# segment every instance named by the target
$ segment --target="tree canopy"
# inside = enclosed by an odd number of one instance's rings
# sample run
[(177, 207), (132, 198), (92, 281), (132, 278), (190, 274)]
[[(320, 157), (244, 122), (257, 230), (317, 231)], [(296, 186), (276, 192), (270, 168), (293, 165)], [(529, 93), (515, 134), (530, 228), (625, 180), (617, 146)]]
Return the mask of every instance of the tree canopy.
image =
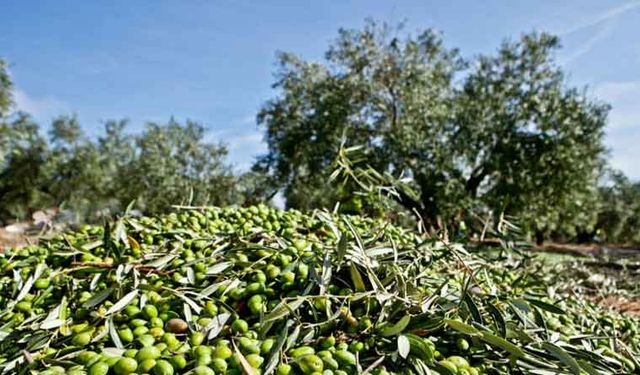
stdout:
[(600, 187), (601, 203), (601, 207), (598, 213), (597, 234), (604, 240), (609, 243), (616, 243), (620, 244), (631, 243), (640, 243), (640, 183), (631, 181), (619, 171), (609, 171), (606, 183)]
[(42, 135), (38, 126), (26, 115), (21, 115), (16, 120), (6, 124), (1, 133), (11, 151), (9, 156), (1, 166), (0, 179), (0, 220), (21, 219), (38, 209), (62, 206), (70, 208), (84, 219), (94, 217), (101, 212), (111, 214), (120, 212), (132, 201), (136, 201), (135, 207), (145, 212), (163, 212), (175, 204), (214, 205), (227, 205), (241, 200), (231, 168), (224, 160), (227, 151), (224, 146), (205, 141), (205, 127), (193, 122), (181, 124), (173, 120), (163, 124), (149, 123), (141, 133), (133, 134), (126, 132), (126, 121), (111, 121), (106, 123), (104, 133), (93, 140), (84, 134), (76, 118), (63, 116), (54, 120), (48, 138)]
[(206, 127), (191, 121), (182, 124), (172, 119), (165, 123), (148, 123), (142, 132), (127, 132), (126, 121), (107, 121), (103, 133), (90, 137), (85, 134), (77, 118), (73, 116), (61, 116), (54, 119), (46, 136), (28, 114), (12, 112), (12, 83), (5, 64), (0, 63), (0, 222), (26, 218), (36, 210), (60, 206), (69, 208), (78, 215), (80, 221), (93, 219), (102, 214), (114, 214), (122, 211), (132, 201), (136, 201), (136, 208), (148, 213), (164, 212), (174, 204), (221, 205), (243, 202), (237, 185), (238, 179), (225, 160), (227, 152), (225, 145), (209, 142), (206, 138)]
[[(560, 39), (547, 33), (530, 33), (502, 43), (494, 52), (469, 58), (445, 44), (441, 34), (429, 28), (411, 35), (399, 28), (367, 21), (362, 29), (340, 29), (335, 40), (329, 46), (322, 61), (308, 61), (291, 53), (279, 53), (274, 85), (276, 94), (261, 107), (256, 120), (264, 128), (268, 152), (260, 156), (250, 171), (237, 174), (226, 161), (227, 147), (207, 140), (205, 127), (195, 122), (148, 123), (140, 132), (130, 132), (125, 121), (107, 121), (101, 134), (86, 135), (76, 116), (60, 116), (51, 123), (46, 134), (28, 114), (14, 111), (12, 96), (13, 85), (5, 62), (0, 59), (0, 222), (24, 218), (37, 209), (62, 206), (70, 208), (82, 218), (121, 211), (134, 199), (138, 209), (148, 213), (162, 212), (174, 204), (253, 204), (270, 200), (280, 190), (289, 208), (310, 209), (340, 205), (343, 212), (380, 214), (380, 201), (354, 177), (335, 182), (336, 170), (344, 167), (370, 177), (368, 183), (382, 189), (393, 185), (395, 205), (414, 213), (430, 229), (454, 228), (470, 216), (510, 214), (539, 240), (549, 235), (563, 238), (592, 238), (595, 233), (616, 242), (636, 242), (638, 186), (619, 173), (607, 174), (607, 153), (603, 141), (609, 106), (592, 98), (586, 88), (572, 87), (555, 59)], [(357, 149), (357, 155), (344, 152)]]
[(0, 59), (0, 118), (5, 117), (8, 113), (12, 104), (12, 82), (9, 75), (6, 64), (4, 60)]
[(589, 98), (585, 91), (569, 86), (553, 56), (559, 45), (557, 37), (543, 33), (526, 34), (516, 41), (505, 41), (495, 54), (464, 60), (458, 50), (446, 47), (440, 35), (431, 29), (401, 38), (398, 30), (368, 22), (362, 30), (340, 30), (337, 38), (329, 48), (323, 62), (309, 62), (289, 53), (280, 53), (275, 85), (278, 94), (264, 105), (257, 119), (265, 128), (269, 150), (258, 163), (270, 172), (276, 184), (283, 189), (288, 206), (302, 208), (332, 205), (343, 197), (332, 194), (326, 183), (341, 144), (365, 146), (366, 162), (376, 170), (408, 178), (416, 195), (401, 194), (396, 197), (404, 207), (417, 211), (432, 227), (440, 227), (458, 217), (470, 207), (480, 205), (490, 210), (520, 215), (532, 230), (545, 232), (595, 224), (595, 212), (590, 205), (597, 198), (597, 184), (605, 154), (603, 139), (608, 106)]

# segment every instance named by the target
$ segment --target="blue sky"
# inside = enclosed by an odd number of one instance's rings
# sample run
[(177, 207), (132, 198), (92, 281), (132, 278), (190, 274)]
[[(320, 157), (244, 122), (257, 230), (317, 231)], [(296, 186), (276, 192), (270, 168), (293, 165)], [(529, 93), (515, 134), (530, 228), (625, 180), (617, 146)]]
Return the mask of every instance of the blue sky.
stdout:
[(588, 87), (593, 95), (613, 104), (607, 138), (613, 165), (640, 180), (640, 30), (640, 0), (602, 1), (585, 0), (453, 1), (373, 1), (277, 1), (113, 0), (109, 1), (53, 0), (0, 0), (0, 55), (9, 61), (17, 90), (15, 99), (20, 109), (30, 112), (43, 124), (48, 124), (54, 115), (75, 113), (90, 134), (99, 132), (105, 119), (129, 118), (133, 130), (140, 129), (145, 121), (163, 121), (172, 116), (180, 120), (187, 118), (201, 122), (211, 128), (209, 138), (225, 141), (230, 149), (230, 160), (239, 168), (246, 168), (257, 154), (265, 150), (260, 129), (256, 127), (254, 118), (261, 104), (270, 97), (276, 51), (291, 51), (310, 59), (320, 59), (339, 27), (360, 27), (366, 17), (393, 23), (406, 21), (406, 31), (432, 27), (442, 31), (447, 45), (460, 48), (466, 57), (493, 51), (503, 39), (536, 29), (553, 32), (561, 36), (564, 48), (558, 57), (573, 84)]

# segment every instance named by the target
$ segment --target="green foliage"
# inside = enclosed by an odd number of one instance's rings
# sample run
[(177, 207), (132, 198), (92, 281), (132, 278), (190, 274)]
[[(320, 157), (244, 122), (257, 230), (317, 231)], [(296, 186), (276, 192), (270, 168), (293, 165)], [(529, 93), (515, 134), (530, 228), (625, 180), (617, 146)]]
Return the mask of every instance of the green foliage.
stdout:
[[(19, 374), (114, 374), (134, 373), (175, 374), (448, 374), (638, 374), (640, 349), (639, 319), (596, 304), (607, 294), (638, 296), (637, 277), (629, 267), (614, 277), (588, 262), (545, 264), (534, 254), (519, 254), (516, 248), (475, 246), (434, 239), (383, 220), (316, 210), (307, 215), (295, 210), (278, 210), (261, 205), (244, 208), (198, 207), (150, 217), (123, 217), (94, 226), (89, 225), (21, 249), (10, 249), (0, 254), (0, 372)], [(501, 239), (513, 238), (506, 231)]]
[(576, 226), (587, 227), (594, 225), (596, 208), (592, 203), (597, 201), (597, 181), (602, 169), (604, 153), (603, 138), (608, 106), (589, 100), (583, 92), (564, 86), (562, 72), (553, 64), (552, 53), (558, 46), (558, 39), (547, 34), (524, 36), (519, 43), (505, 43), (496, 57), (481, 57), (476, 68), (466, 80), (461, 96), (460, 137), (462, 143), (458, 147), (474, 171), (488, 176), (485, 196), (490, 207), (497, 209), (503, 205), (505, 210), (519, 216), (535, 230), (541, 231), (556, 230), (572, 231)]
[(619, 171), (615, 171), (610, 174), (608, 183), (600, 188), (600, 192), (602, 204), (602, 208), (599, 212), (597, 225), (598, 231), (605, 241), (612, 243), (626, 244), (633, 243), (640, 243), (640, 200), (640, 182), (633, 183)]
[(5, 117), (8, 113), (13, 102), (12, 97), (12, 82), (10, 78), (9, 73), (6, 66), (6, 62), (2, 59), (0, 59), (0, 118)]
[[(290, 54), (281, 54), (275, 87), (280, 93), (262, 108), (258, 120), (266, 129), (269, 152), (258, 163), (272, 173), (275, 183), (283, 188), (288, 206), (303, 208), (322, 206), (330, 207), (341, 198), (326, 183), (341, 144), (362, 145), (366, 164), (379, 172), (406, 178), (415, 194), (395, 194), (400, 205), (418, 213), (433, 228), (454, 222), (471, 207), (479, 204), (489, 210), (519, 215), (532, 232), (575, 231), (575, 227), (590, 227), (595, 221), (596, 188), (604, 157), (603, 133), (608, 107), (590, 99), (582, 92), (565, 84), (562, 72), (553, 59), (553, 53), (558, 47), (558, 39), (547, 34), (529, 34), (514, 42), (505, 42), (495, 55), (464, 61), (456, 50), (445, 47), (439, 34), (430, 30), (400, 40), (396, 31), (369, 21), (362, 30), (340, 30), (338, 38), (329, 49), (324, 63), (308, 62)], [(358, 188), (355, 183), (344, 187), (351, 196)]]
[(18, 114), (15, 119), (8, 120), (0, 122), (0, 220), (11, 218), (22, 218), (36, 209), (49, 206), (50, 201), (47, 193), (46, 172), (44, 168), (48, 151), (48, 145), (45, 138), (39, 133), (37, 125), (26, 114)]
[(78, 221), (91, 220), (101, 215), (109, 215), (122, 212), (132, 200), (136, 201), (135, 207), (146, 213), (160, 213), (176, 204), (195, 205), (226, 205), (245, 202), (260, 203), (270, 192), (262, 186), (270, 186), (265, 182), (268, 177), (257, 169), (241, 176), (234, 176), (230, 167), (225, 161), (227, 150), (224, 145), (209, 142), (206, 138), (206, 129), (201, 125), (191, 121), (181, 124), (172, 119), (166, 123), (149, 123), (142, 132), (135, 134), (127, 132), (125, 121), (110, 121), (105, 124), (104, 133), (92, 138), (86, 136), (77, 118), (70, 116), (60, 116), (53, 121), (47, 136), (43, 135), (39, 126), (25, 113), (11, 113), (12, 83), (4, 62), (0, 59), (0, 222), (26, 219), (36, 210), (60, 206), (71, 209), (77, 216)]
[(47, 191), (51, 197), (51, 205), (56, 206), (63, 204), (72, 209), (81, 217), (87, 217), (107, 204), (104, 199), (108, 196), (104, 190), (107, 182), (101, 167), (102, 160), (108, 155), (101, 153), (93, 142), (86, 138), (76, 118), (61, 116), (53, 121), (49, 136), (51, 142), (50, 151), (45, 157), (44, 170), (48, 173), (46, 181)]
[(154, 213), (166, 211), (172, 204), (186, 204), (201, 205), (208, 204), (225, 205), (242, 200), (235, 184), (237, 179), (225, 163), (226, 149), (223, 145), (212, 144), (205, 140), (205, 128), (193, 122), (180, 124), (172, 120), (165, 124), (149, 123), (143, 132), (135, 135), (126, 133), (125, 122), (107, 122), (104, 134), (93, 141), (85, 136), (75, 117), (60, 117), (54, 120), (48, 139), (41, 134), (38, 126), (28, 116), (21, 114), (14, 120), (2, 123), (0, 130), (3, 157), (0, 168), (0, 221), (28, 218), (31, 213), (39, 209), (57, 206), (69, 208), (78, 215), (78, 220), (95, 219), (97, 215), (119, 213), (134, 199), (137, 203), (135, 207), (145, 212)]
[(235, 179), (230, 170), (223, 160), (227, 153), (225, 146), (204, 142), (205, 128), (196, 123), (187, 122), (184, 126), (172, 120), (167, 124), (148, 124), (146, 129), (140, 136), (135, 138), (135, 157), (130, 166), (123, 171), (127, 191), (130, 199), (139, 199), (141, 207), (148, 212), (161, 212), (171, 205), (178, 203), (200, 205), (206, 204), (225, 205), (235, 201), (234, 192)]

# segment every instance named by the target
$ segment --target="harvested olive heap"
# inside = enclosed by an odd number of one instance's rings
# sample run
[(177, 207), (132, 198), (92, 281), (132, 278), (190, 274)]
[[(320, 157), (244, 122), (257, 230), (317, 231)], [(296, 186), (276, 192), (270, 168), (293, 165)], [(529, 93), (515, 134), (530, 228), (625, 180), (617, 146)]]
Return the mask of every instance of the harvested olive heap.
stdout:
[(479, 250), (470, 253), (458, 244), (448, 244), (380, 221), (316, 211), (310, 215), (258, 206), (247, 208), (186, 208), (162, 217), (123, 218), (102, 226), (89, 226), (19, 250), (10, 250), (0, 256), (0, 370), (5, 373), (76, 374), (327, 374), (505, 374), (580, 374), (635, 373), (640, 345), (636, 320), (598, 307), (568, 290), (554, 287), (542, 270), (527, 265), (516, 253), (497, 261)]

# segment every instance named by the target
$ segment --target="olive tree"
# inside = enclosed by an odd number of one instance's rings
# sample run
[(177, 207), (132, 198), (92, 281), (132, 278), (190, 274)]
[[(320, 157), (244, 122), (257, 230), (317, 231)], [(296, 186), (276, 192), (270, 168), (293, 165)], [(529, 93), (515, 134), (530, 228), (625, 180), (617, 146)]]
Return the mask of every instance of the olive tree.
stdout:
[(0, 59), (0, 118), (4, 117), (8, 114), (10, 109), (13, 102), (12, 93), (12, 89), (13, 85), (8, 71), (6, 62), (2, 59)]
[(600, 191), (602, 203), (601, 209), (598, 213), (597, 232), (604, 240), (610, 243), (629, 244), (636, 244), (640, 243), (640, 183), (631, 181), (619, 171), (610, 171), (606, 177), (606, 182), (600, 187)]
[(103, 190), (108, 184), (107, 175), (102, 165), (103, 159), (113, 157), (108, 154), (101, 154), (95, 142), (85, 135), (79, 122), (75, 116), (60, 116), (52, 122), (49, 133), (49, 144), (50, 150), (44, 168), (47, 174), (47, 189), (54, 199), (54, 205), (70, 208), (75, 212), (79, 220), (91, 216), (104, 207), (110, 196)]
[(51, 197), (47, 189), (47, 174), (44, 166), (48, 149), (47, 141), (40, 133), (38, 127), (27, 114), (19, 114), (12, 119), (4, 123), (0, 129), (4, 158), (0, 164), (0, 222), (9, 219), (23, 219), (37, 209), (51, 206)]
[(148, 212), (159, 212), (175, 204), (187, 204), (202, 205), (206, 204), (221, 205), (228, 204), (234, 200), (235, 179), (229, 167), (223, 162), (228, 150), (222, 145), (205, 142), (206, 128), (194, 122), (188, 122), (184, 125), (172, 120), (165, 124), (150, 123), (142, 133), (135, 138), (135, 153), (133, 162), (121, 174), (126, 187), (125, 197), (138, 200), (141, 208)]
[(33, 186), (40, 186), (45, 178), (45, 174), (42, 167), (48, 147), (46, 140), (40, 133), (37, 125), (26, 113), (12, 113), (13, 101), (13, 85), (5, 62), (0, 58), (0, 222), (10, 218), (23, 218), (35, 207), (48, 204), (48, 197), (47, 193)]
[(453, 147), (470, 173), (465, 185), (467, 192), (473, 197), (479, 197), (492, 208), (505, 210), (520, 217), (536, 232), (539, 241), (545, 232), (561, 231), (575, 234), (575, 228), (592, 227), (595, 223), (597, 208), (597, 184), (604, 165), (605, 148), (603, 142), (608, 106), (588, 98), (585, 91), (566, 86), (563, 71), (553, 62), (553, 53), (559, 46), (557, 38), (546, 34), (525, 35), (516, 43), (505, 42), (495, 56), (481, 56), (463, 83), (458, 98), (456, 121), (457, 133)]
[[(116, 214), (124, 210), (131, 201), (136, 201), (136, 208), (148, 213), (156, 213), (168, 210), (173, 204), (224, 205), (242, 201), (242, 191), (237, 186), (238, 179), (225, 161), (227, 151), (224, 145), (210, 142), (206, 138), (206, 128), (194, 122), (179, 123), (173, 120), (163, 124), (151, 123), (140, 133), (127, 132), (126, 121), (110, 121), (105, 124), (104, 133), (92, 138), (85, 135), (76, 116), (61, 116), (53, 120), (47, 137), (28, 114), (12, 112), (12, 83), (4, 63), (0, 59), (0, 222), (28, 219), (35, 210), (54, 207), (65, 207), (75, 213), (79, 221), (95, 219), (97, 214)], [(247, 177), (242, 179), (245, 186), (255, 179)]]
[(561, 70), (554, 62), (553, 52), (559, 47), (558, 38), (542, 33), (526, 34), (517, 41), (504, 43), (496, 53), (464, 61), (456, 49), (446, 48), (439, 33), (429, 30), (401, 38), (398, 30), (368, 22), (362, 30), (341, 30), (322, 62), (309, 62), (289, 53), (280, 54), (275, 85), (278, 94), (263, 106), (257, 120), (265, 128), (268, 151), (257, 164), (270, 171), (275, 184), (283, 189), (288, 206), (306, 208), (332, 205), (355, 191), (349, 184), (337, 195), (327, 182), (341, 144), (364, 146), (364, 161), (376, 170), (407, 179), (410, 188), (393, 196), (403, 206), (420, 215), (431, 227), (439, 228), (454, 220), (472, 206), (481, 205), (490, 210), (519, 214), (530, 229), (540, 234), (564, 228), (593, 224), (595, 217), (588, 204), (597, 196), (596, 185), (604, 153), (602, 138), (608, 107), (592, 100), (582, 91), (567, 85)]

